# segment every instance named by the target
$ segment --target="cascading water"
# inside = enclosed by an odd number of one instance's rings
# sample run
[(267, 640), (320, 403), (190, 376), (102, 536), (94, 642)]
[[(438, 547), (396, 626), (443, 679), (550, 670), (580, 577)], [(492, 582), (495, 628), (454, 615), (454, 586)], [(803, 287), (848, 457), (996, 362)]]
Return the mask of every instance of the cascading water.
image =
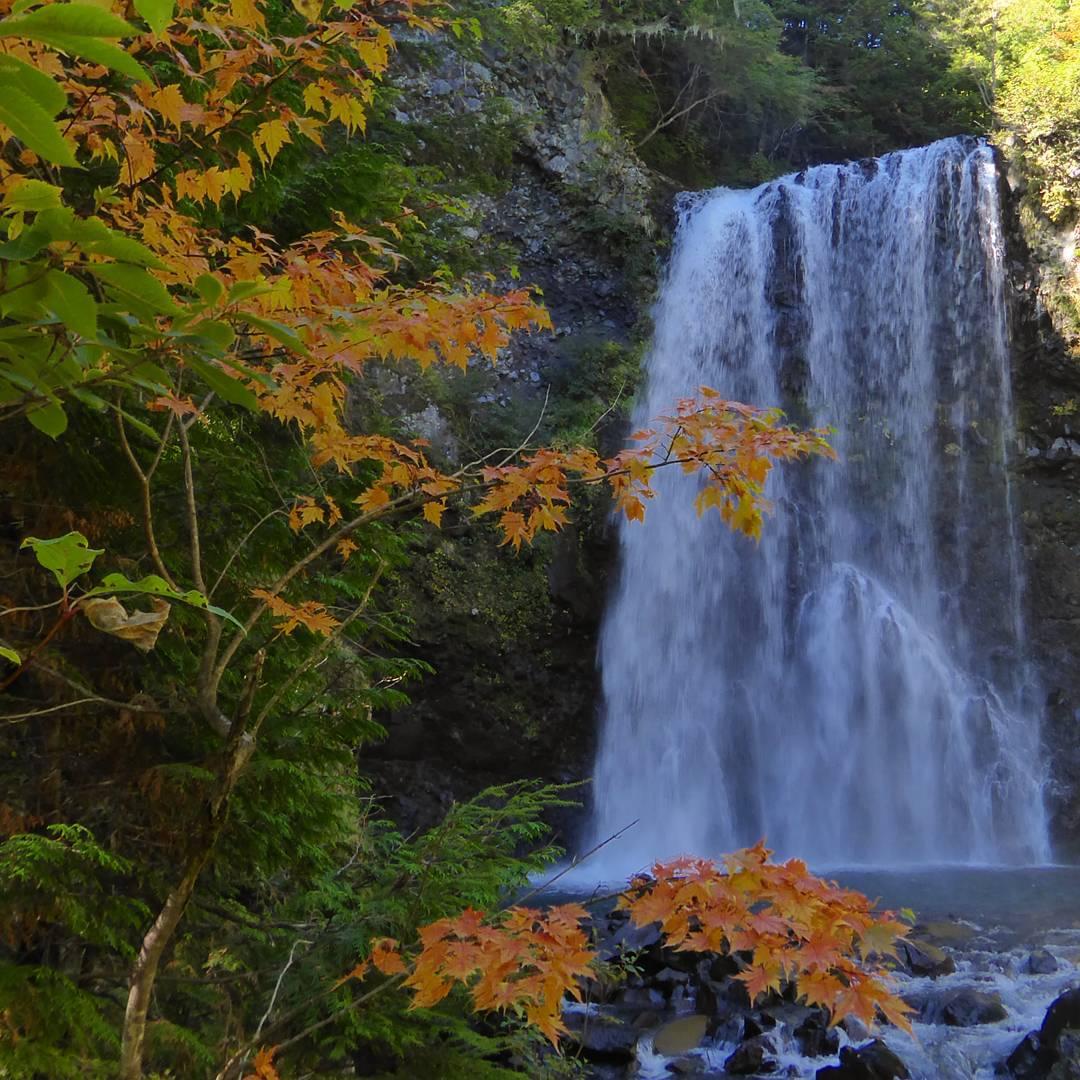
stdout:
[(600, 640), (605, 715), (595, 777), (593, 832), (598, 841), (636, 820), (637, 824), (599, 857), (613, 873), (681, 853), (713, 855), (758, 840), (821, 865), (1045, 861), (1048, 856), (1038, 733), (1040, 701), (1024, 652), (1020, 551), (1007, 464), (1014, 445), (996, 170), (991, 149), (971, 139), (951, 139), (870, 162), (814, 168), (749, 191), (720, 190), (683, 199), (675, 252), (656, 312), (656, 331), (639, 418), (646, 421), (705, 383), (750, 404), (783, 406), (799, 424), (834, 426), (839, 461), (796, 464), (775, 469), (768, 489), (775, 506), (759, 545), (729, 533), (714, 513), (698, 519), (692, 507), (692, 479), (668, 469), (657, 474), (659, 496), (643, 523), (621, 525), (621, 569)]

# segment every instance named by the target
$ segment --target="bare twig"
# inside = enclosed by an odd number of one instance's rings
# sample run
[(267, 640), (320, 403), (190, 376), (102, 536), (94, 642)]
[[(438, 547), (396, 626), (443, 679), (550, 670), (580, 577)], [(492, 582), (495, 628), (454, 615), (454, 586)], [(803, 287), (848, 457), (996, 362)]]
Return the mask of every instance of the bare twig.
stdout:
[(528, 900), (549, 889), (552, 885), (610, 843), (617, 839), (638, 823), (640, 819), (635, 819), (582, 854), (574, 856), (569, 863), (549, 879), (530, 890), (522, 896), (514, 899), (513, 903), (520, 906), (525, 904)]
[(259, 1022), (253, 1036), (253, 1040), (258, 1040), (265, 1024), (272, 1013), (285, 976), (294, 962), (296, 950), (299, 946), (313, 944), (309, 939), (297, 938), (292, 945), (286, 963), (279, 974), (269, 1003), (265, 1012)]

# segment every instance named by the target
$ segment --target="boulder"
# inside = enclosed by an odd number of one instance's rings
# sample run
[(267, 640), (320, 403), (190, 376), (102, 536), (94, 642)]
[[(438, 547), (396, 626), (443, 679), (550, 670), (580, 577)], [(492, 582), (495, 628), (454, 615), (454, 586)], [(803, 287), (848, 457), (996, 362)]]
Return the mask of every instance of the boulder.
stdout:
[(707, 1069), (707, 1063), (699, 1056), (686, 1056), (667, 1063), (668, 1072), (676, 1076), (697, 1076), (705, 1073)]
[(569, 1039), (579, 1047), (583, 1055), (591, 1060), (628, 1062), (632, 1060), (640, 1031), (623, 1016), (609, 1010), (605, 1007), (593, 1007), (588, 1012), (574, 1011), (564, 1013), (564, 1021), (568, 1030)]
[(767, 1036), (758, 1036), (742, 1042), (724, 1063), (725, 1073), (736, 1076), (753, 1076), (771, 1073), (777, 1071), (778, 1063), (774, 1057), (775, 1047)]
[[(1006, 1060), (1005, 1067), (1008, 1074), (1018, 1080), (1044, 1080), (1053, 1075), (1055, 1080), (1068, 1078), (1072, 1067), (1065, 1054), (1069, 1052), (1073, 1040), (1065, 1034), (1080, 1032), (1080, 988), (1075, 988), (1062, 994), (1049, 1006), (1040, 1029), (1025, 1036)], [(1077, 1061), (1077, 1075), (1080, 1076), (1080, 1061)]]
[(658, 1030), (653, 1039), (654, 1051), (666, 1057), (675, 1057), (683, 1055), (700, 1045), (706, 1035), (709, 1018), (700, 1014), (693, 1014), (669, 1022)]
[(900, 1058), (882, 1040), (874, 1040), (858, 1048), (848, 1047), (841, 1048), (839, 1065), (825, 1067), (817, 1070), (816, 1080), (910, 1080), (910, 1073)]
[(665, 1004), (665, 999), (662, 993), (658, 990), (647, 987), (635, 988), (631, 987), (620, 990), (614, 995), (613, 1003), (619, 1007), (633, 1010), (662, 1009)]
[(953, 973), (956, 969), (952, 957), (942, 949), (930, 942), (907, 939), (897, 943), (897, 957), (902, 968), (910, 974), (917, 976), (936, 977)]
[(765, 1011), (751, 1013), (744, 1018), (743, 1031), (743, 1039), (748, 1040), (758, 1037), (775, 1028), (777, 1022), (775, 1018)]
[(601, 943), (598, 950), (600, 959), (604, 961), (610, 961), (626, 953), (637, 952), (647, 949), (657, 944), (661, 938), (660, 923), (652, 923), (640, 928), (627, 920)]
[(1080, 1030), (1066, 1029), (1059, 1037), (1057, 1046), (1058, 1054), (1058, 1059), (1049, 1074), (1049, 1080), (1080, 1080)]
[(830, 1027), (824, 1017), (812, 1014), (794, 1029), (793, 1036), (802, 1054), (807, 1057), (823, 1057), (835, 1055), (839, 1049), (839, 1033), (834, 1027)]
[[(956, 1027), (968, 1027), (999, 1022), (1007, 1018), (1008, 1013), (998, 994), (967, 987), (949, 991), (931, 1005), (945, 1025)], [(935, 1021), (934, 1017), (928, 1015), (927, 1020)]]
[(664, 967), (652, 977), (651, 982), (656, 985), (663, 987), (670, 987), (676, 985), (684, 985), (689, 982), (690, 977), (687, 972), (668, 967)]
[(997, 993), (981, 991), (974, 987), (962, 987), (940, 992), (933, 991), (913, 992), (903, 995), (903, 1000), (916, 1012), (918, 1019), (925, 1023), (946, 1025), (956, 1027), (968, 1027), (997, 1022), (1006, 1018), (1008, 1014)]
[(1059, 967), (1056, 957), (1045, 948), (1041, 948), (1032, 952), (1025, 962), (1024, 969), (1026, 973), (1039, 975), (1055, 973)]

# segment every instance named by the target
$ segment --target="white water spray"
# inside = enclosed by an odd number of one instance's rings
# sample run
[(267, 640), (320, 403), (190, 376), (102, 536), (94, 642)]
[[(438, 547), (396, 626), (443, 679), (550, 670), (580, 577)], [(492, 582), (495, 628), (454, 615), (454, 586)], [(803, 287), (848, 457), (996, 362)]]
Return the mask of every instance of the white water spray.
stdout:
[(684, 199), (674, 255), (656, 312), (656, 334), (638, 419), (643, 422), (704, 383), (749, 404), (783, 406), (800, 425), (835, 425), (840, 463), (791, 464), (774, 470), (769, 490), (776, 507), (759, 545), (728, 533), (714, 514), (699, 519), (692, 508), (694, 479), (663, 471), (645, 524), (622, 524), (619, 581), (610, 600), (600, 647), (604, 701), (592, 830), (599, 841), (637, 818), (638, 824), (597, 858), (613, 876), (679, 852), (712, 855), (758, 840), (825, 865), (1045, 861), (1048, 856), (1038, 724), (1041, 702), (1025, 653), (1021, 560), (1008, 466), (1014, 443), (996, 168), (990, 149), (972, 140), (952, 139), (866, 163), (820, 167), (747, 191), (720, 190)]

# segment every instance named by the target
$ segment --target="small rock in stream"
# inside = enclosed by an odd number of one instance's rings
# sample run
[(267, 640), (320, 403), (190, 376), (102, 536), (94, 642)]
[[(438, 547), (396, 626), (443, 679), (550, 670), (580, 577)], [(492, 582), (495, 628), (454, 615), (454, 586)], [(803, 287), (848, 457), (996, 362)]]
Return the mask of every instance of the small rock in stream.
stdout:
[(768, 1074), (776, 1071), (778, 1063), (772, 1055), (775, 1054), (775, 1047), (768, 1037), (763, 1035), (751, 1038), (740, 1044), (724, 1063), (724, 1069), (727, 1074), (739, 1076), (750, 1076)]
[(1030, 974), (1051, 974), (1056, 972), (1060, 966), (1054, 955), (1044, 948), (1032, 952), (1025, 963), (1025, 971)]
[(816, 1080), (910, 1080), (911, 1074), (901, 1059), (880, 1038), (856, 1048), (848, 1046), (841, 1049), (839, 1065), (820, 1068), (816, 1074)]
[(946, 1025), (956, 1027), (967, 1027), (995, 1023), (1008, 1018), (1008, 1013), (997, 993), (980, 991), (973, 988), (962, 988), (950, 992), (941, 999), (941, 1016)]
[(675, 1060), (667, 1064), (668, 1071), (677, 1076), (694, 1076), (704, 1074), (707, 1068), (706, 1062), (700, 1057), (694, 1056), (687, 1056)]
[(897, 943), (897, 956), (902, 967), (911, 975), (935, 977), (954, 973), (956, 969), (954, 959), (942, 949), (928, 942), (908, 939)]

